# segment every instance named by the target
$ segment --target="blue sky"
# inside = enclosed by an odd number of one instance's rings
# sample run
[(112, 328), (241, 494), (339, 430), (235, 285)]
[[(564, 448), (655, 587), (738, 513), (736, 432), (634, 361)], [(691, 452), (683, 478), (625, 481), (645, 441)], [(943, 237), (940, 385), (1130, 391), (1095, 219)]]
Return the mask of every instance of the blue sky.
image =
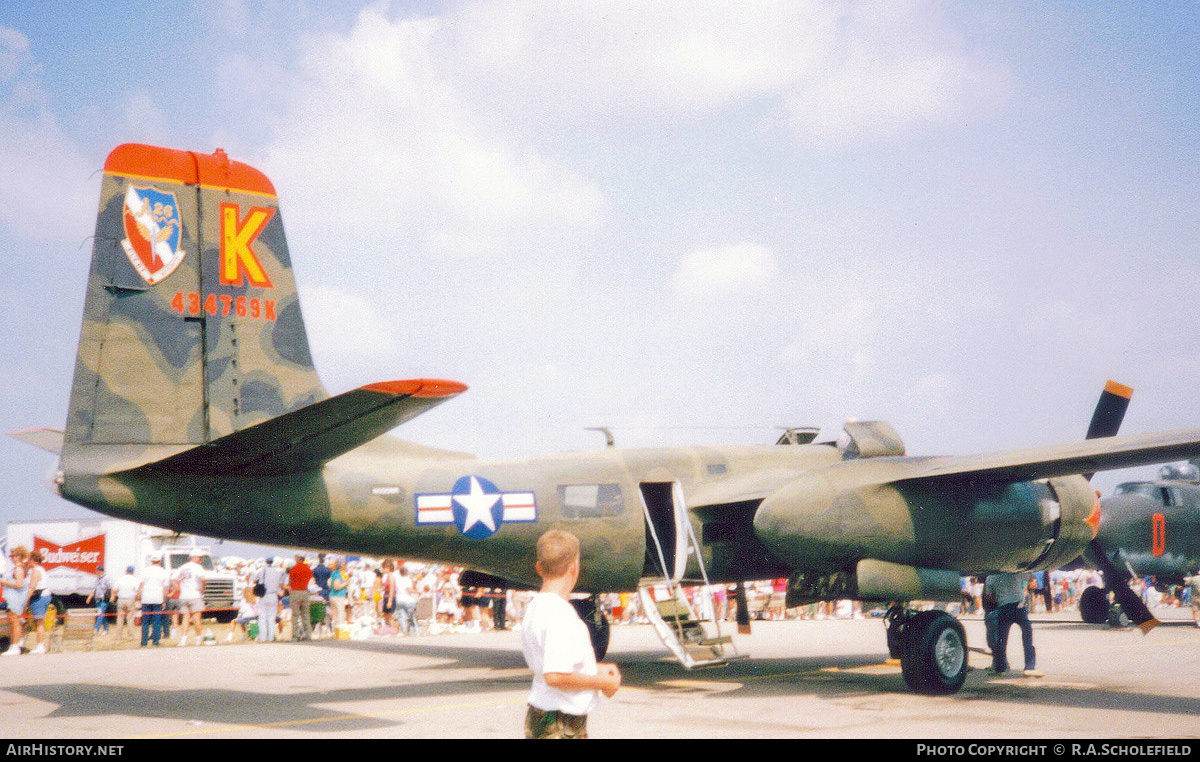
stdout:
[[(1200, 427), (1200, 309), (1195, 298), (1200, 178), (1200, 11), (1194, 3), (763, 2), (539, 3), (305, 3), (259, 2), (78, 4), (0, 1), (0, 428), (62, 427), (69, 392), (101, 167), (112, 146), (135, 141), (206, 152), (219, 148), (267, 173), (277, 186), (317, 366), (333, 392), (387, 379), (429, 376), (462, 380), (472, 390), (395, 432), (412, 440), (494, 458), (602, 446), (586, 426), (611, 425), (621, 446), (769, 442), (782, 425), (820, 425), (835, 433), (845, 418), (888, 420), (915, 454), (966, 454), (1079, 439), (1106, 378), (1136, 388), (1124, 432)], [(0, 472), (9, 488), (0, 519), (82, 515), (43, 487), (53, 465), (44, 454), (8, 439), (0, 447)], [(1096, 483), (1107, 492), (1123, 475), (1101, 474)]]

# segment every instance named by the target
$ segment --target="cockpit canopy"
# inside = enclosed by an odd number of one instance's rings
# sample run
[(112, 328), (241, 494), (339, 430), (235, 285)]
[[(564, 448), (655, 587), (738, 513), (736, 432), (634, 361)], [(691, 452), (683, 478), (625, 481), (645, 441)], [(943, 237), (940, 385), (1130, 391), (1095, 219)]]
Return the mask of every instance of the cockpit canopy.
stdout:
[(1159, 472), (1159, 478), (1163, 480), (1172, 480), (1196, 482), (1200, 481), (1200, 470), (1195, 463), (1189, 462), (1178, 464), (1169, 464), (1162, 466)]
[(1168, 507), (1184, 505), (1186, 501), (1181, 487), (1166, 485), (1161, 482), (1126, 482), (1118, 485), (1115, 489), (1115, 495), (1140, 495)]

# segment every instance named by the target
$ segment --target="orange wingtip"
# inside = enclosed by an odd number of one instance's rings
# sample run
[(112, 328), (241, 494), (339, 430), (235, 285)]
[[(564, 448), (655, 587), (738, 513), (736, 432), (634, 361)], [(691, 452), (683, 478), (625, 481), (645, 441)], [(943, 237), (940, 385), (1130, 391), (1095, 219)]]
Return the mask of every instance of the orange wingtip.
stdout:
[(1126, 399), (1130, 399), (1133, 392), (1132, 388), (1110, 379), (1105, 386), (1104, 391), (1121, 397)]
[(141, 179), (187, 184), (245, 192), (276, 197), (276, 191), (272, 183), (262, 172), (244, 163), (232, 160), (219, 148), (212, 155), (139, 144), (121, 144), (109, 154), (104, 167), (105, 173), (129, 176)]
[(425, 398), (441, 398), (454, 396), (467, 390), (467, 386), (458, 382), (438, 379), (412, 379), (377, 383), (364, 386), (363, 389), (387, 394)]

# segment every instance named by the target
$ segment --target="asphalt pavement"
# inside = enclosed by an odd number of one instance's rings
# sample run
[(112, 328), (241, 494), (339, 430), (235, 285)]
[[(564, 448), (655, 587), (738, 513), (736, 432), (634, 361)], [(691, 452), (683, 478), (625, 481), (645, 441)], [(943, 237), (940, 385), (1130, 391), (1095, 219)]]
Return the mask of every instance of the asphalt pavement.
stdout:
[[(981, 619), (965, 618), (973, 669), (960, 693), (943, 697), (917, 696), (906, 688), (898, 665), (888, 663), (882, 623), (879, 619), (755, 622), (751, 634), (735, 637), (742, 658), (724, 667), (688, 672), (670, 659), (648, 625), (614, 626), (609, 656), (623, 671), (624, 687), (591, 715), (590, 730), (596, 738), (730, 738), (1025, 739), (1200, 738), (1200, 632), (1185, 609), (1158, 611), (1165, 624), (1149, 634), (1083, 624), (1072, 614), (1033, 616), (1040, 678), (988, 675)], [(510, 631), (371, 638), (366, 640), (229, 644), (81, 650), (0, 659), (0, 736), (9, 739), (133, 739), (520, 738), (530, 677), (521, 657), (519, 633)], [(1020, 638), (1015, 627), (1010, 640), (1010, 664), (1021, 667)]]

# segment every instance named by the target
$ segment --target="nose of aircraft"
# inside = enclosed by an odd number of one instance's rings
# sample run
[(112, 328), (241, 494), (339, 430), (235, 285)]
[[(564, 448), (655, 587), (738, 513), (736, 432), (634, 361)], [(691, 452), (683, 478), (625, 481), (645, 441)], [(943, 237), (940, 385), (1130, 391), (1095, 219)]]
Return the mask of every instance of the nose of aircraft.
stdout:
[(1155, 513), (1162, 513), (1164, 509), (1161, 503), (1141, 494), (1128, 493), (1110, 496), (1100, 501), (1103, 518), (1099, 524), (1098, 533), (1102, 537), (1123, 533), (1135, 526), (1149, 520)]

